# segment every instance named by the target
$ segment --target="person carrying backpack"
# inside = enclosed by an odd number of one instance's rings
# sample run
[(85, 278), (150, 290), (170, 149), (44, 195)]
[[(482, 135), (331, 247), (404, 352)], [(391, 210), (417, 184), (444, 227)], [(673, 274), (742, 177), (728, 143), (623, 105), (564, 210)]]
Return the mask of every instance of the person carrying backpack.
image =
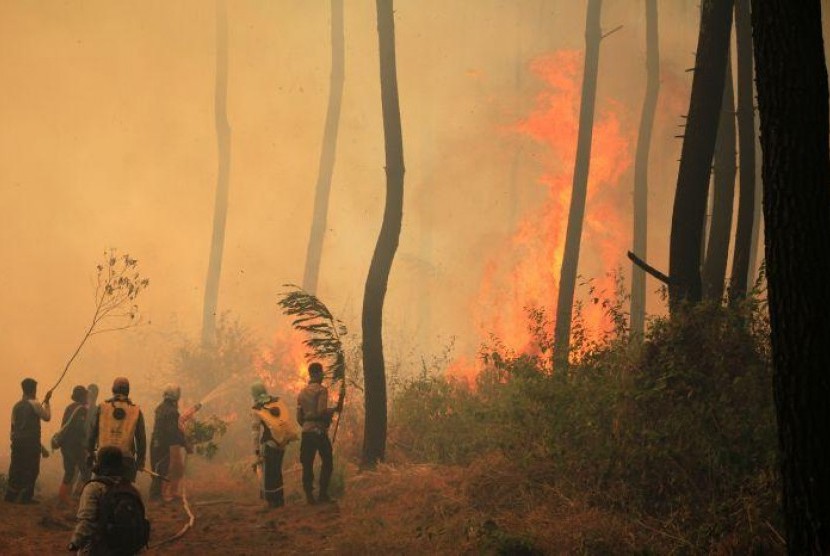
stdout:
[(122, 450), (116, 446), (104, 446), (97, 451), (97, 463), (93, 470), (96, 476), (84, 486), (77, 514), (77, 523), (67, 550), (84, 555), (97, 556), (124, 556), (136, 554), (148, 545), (150, 529), (150, 525), (145, 516), (145, 509), (140, 494), (127, 478)]
[(135, 482), (137, 472), (144, 468), (147, 448), (144, 418), (140, 408), (129, 399), (130, 388), (129, 380), (125, 377), (119, 377), (114, 380), (112, 389), (113, 397), (98, 405), (87, 440), (87, 448), (88, 458), (92, 458), (98, 446), (114, 445), (120, 447), (125, 459), (125, 475), (131, 482)]

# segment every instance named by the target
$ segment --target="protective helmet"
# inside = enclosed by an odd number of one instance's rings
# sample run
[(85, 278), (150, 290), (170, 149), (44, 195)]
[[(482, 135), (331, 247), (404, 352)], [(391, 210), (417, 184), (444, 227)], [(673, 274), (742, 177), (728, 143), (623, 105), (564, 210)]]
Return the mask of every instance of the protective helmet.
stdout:
[(181, 388), (177, 384), (173, 383), (168, 383), (165, 387), (163, 391), (163, 397), (165, 400), (178, 401), (181, 395)]
[(250, 391), (253, 399), (255, 403), (266, 403), (272, 399), (268, 394), (265, 385), (261, 381), (257, 381), (251, 385)]

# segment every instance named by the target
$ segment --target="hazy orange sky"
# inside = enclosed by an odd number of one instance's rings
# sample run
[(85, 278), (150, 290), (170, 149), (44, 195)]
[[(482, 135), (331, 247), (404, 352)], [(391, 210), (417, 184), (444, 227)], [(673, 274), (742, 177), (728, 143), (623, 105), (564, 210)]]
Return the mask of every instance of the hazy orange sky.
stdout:
[[(18, 380), (29, 374), (48, 384), (55, 379), (79, 337), (92, 309), (94, 267), (104, 249), (114, 246), (135, 256), (152, 285), (138, 302), (151, 325), (141, 332), (97, 337), (83, 353), (66, 384), (95, 379), (107, 385), (115, 373), (145, 378), (169, 363), (169, 350), (180, 337), (198, 335), (212, 221), (217, 158), (214, 126), (215, 6), (212, 1), (21, 1), (0, 2), (0, 262), (0, 375), (5, 386), (0, 409), (18, 397)], [(422, 353), (435, 353), (455, 336), (457, 353), (473, 354), (482, 339), (474, 322), (484, 268), (512, 233), (510, 190), (517, 184), (519, 217), (544, 196), (545, 147), (511, 130), (530, 113), (544, 84), (529, 70), (534, 59), (562, 50), (582, 50), (586, 2), (569, 0), (399, 0), (395, 3), (399, 84), (407, 174), (403, 230), (386, 301), (387, 351), (392, 358), (419, 360)], [(329, 63), (329, 3), (322, 0), (236, 0), (229, 2), (229, 119), (233, 134), (229, 209), (219, 305), (268, 340), (278, 325), (275, 300), (281, 284), (301, 281), (328, 90)], [(346, 81), (319, 295), (358, 333), (364, 280), (380, 224), (385, 187), (374, 1), (345, 0)], [(650, 262), (665, 269), (669, 214), (680, 146), (675, 126), (686, 109), (697, 26), (696, 2), (660, 2), (663, 89), (652, 151), (650, 210)], [(644, 12), (641, 1), (605, 0), (603, 28), (624, 27), (602, 42), (597, 110), (614, 110), (634, 146), (644, 86)], [(599, 247), (583, 243), (583, 272), (596, 273)], [(633, 171), (621, 176), (623, 199), (630, 199)], [(509, 168), (518, 149), (522, 149), (515, 178)], [(137, 392), (138, 399), (156, 400), (157, 392)], [(618, 230), (622, 247), (632, 231)], [(1, 410), (0, 429), (7, 426), (7, 411)], [(618, 263), (629, 271), (621, 248)]]

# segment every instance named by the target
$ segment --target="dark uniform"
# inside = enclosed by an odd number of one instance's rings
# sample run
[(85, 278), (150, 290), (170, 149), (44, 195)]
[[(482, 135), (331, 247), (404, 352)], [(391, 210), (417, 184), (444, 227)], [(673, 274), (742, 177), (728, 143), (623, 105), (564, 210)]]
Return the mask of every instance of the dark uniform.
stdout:
[(262, 395), (252, 408), (253, 422), (253, 434), (255, 451), (261, 461), (262, 480), (261, 495), (268, 503), (269, 507), (280, 507), (284, 505), (284, 494), (282, 468), (285, 450), (283, 445), (275, 439), (273, 433), (260, 416), (260, 412), (273, 410), (280, 398)]
[[(176, 400), (166, 398), (155, 408), (155, 420), (151, 440), (150, 459), (152, 470), (156, 473), (165, 477), (169, 475), (171, 459), (171, 447), (178, 446), (184, 447), (186, 445), (185, 436), (179, 425), (180, 416)], [(151, 483), (150, 492), (150, 500), (158, 500), (162, 495), (162, 479), (154, 476)]]
[(313, 468), (315, 456), (318, 452), (322, 461), (318, 501), (329, 501), (328, 489), (333, 469), (332, 446), (328, 436), (328, 430), (334, 409), (328, 407), (328, 391), (320, 382), (322, 375), (318, 378), (312, 375), (312, 381), (299, 393), (297, 405), (297, 419), (302, 427), (300, 458), (303, 470), (302, 475), (303, 488), (308, 502), (314, 504), (313, 489), (314, 472)]
[(65, 409), (61, 425), (63, 431), (60, 446), (63, 462), (64, 473), (62, 482), (67, 488), (67, 494), (78, 473), (83, 476), (85, 472), (86, 448), (85, 444), (86, 434), (86, 424), (87, 408), (84, 402), (75, 401)]
[(48, 421), (52, 418), (48, 399), (41, 404), (31, 395), (24, 394), (23, 399), (17, 402), (13, 408), (11, 422), (11, 456), (5, 500), (9, 502), (28, 503), (32, 502), (36, 480), (39, 474), (42, 451), (41, 440), (41, 421)]

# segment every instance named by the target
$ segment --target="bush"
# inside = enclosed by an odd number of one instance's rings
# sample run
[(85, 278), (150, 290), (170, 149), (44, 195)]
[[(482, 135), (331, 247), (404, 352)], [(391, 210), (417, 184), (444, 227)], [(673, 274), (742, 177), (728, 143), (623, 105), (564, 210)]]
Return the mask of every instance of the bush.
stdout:
[[(671, 317), (653, 319), (641, 345), (629, 341), (620, 302), (602, 302), (615, 321), (615, 330), (593, 342), (579, 336), (568, 374), (552, 372), (550, 327), (542, 311), (530, 311), (530, 328), (536, 336), (536, 348), (533, 354), (511, 354), (496, 342), (483, 352), (484, 368), (472, 386), (437, 374), (424, 373), (404, 386), (393, 403), (389, 440), (415, 461), (467, 464), (489, 452), (501, 452), (526, 473), (529, 483), (555, 484), (558, 489), (588, 498), (591, 503), (657, 523), (672, 523), (673, 533), (687, 549), (710, 550), (719, 543), (756, 550), (760, 523), (767, 534), (776, 522), (776, 441), (767, 322), (763, 304), (754, 298), (741, 306), (729, 308), (716, 304), (701, 304)], [(579, 312), (573, 327), (577, 335), (582, 331)]]

